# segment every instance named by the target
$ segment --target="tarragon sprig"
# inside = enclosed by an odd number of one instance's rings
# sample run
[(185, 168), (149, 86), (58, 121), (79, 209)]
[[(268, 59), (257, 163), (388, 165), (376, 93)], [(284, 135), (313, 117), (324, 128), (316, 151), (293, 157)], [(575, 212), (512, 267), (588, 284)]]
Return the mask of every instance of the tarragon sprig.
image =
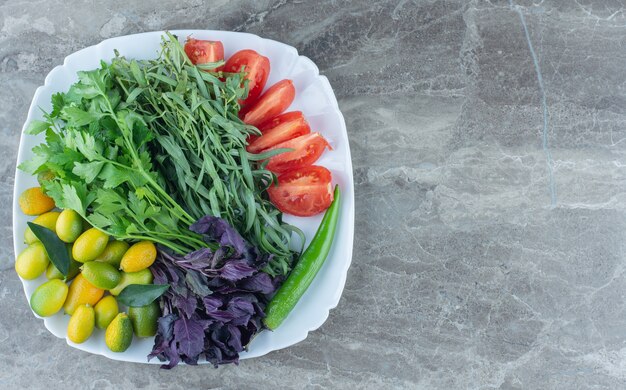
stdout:
[(238, 119), (239, 101), (247, 96), (247, 90), (242, 83), (242, 74), (236, 73), (225, 76), (203, 70), (219, 67), (222, 63), (206, 64), (200, 67), (193, 65), (176, 38), (168, 33), (163, 38), (161, 56), (155, 61), (137, 61), (118, 56), (112, 61), (111, 67), (115, 82), (122, 92), (122, 105), (142, 115), (155, 137), (153, 144), (158, 157), (155, 162), (162, 173), (170, 179), (167, 184), (168, 189), (193, 217), (198, 218), (208, 214), (225, 219), (248, 240), (273, 256), (269, 274), (287, 274), (294, 254), (288, 246), (293, 232), (301, 234), (298, 229), (282, 222), (280, 213), (269, 201), (262, 190), (274, 180), (270, 171), (252, 166), (253, 161), (269, 157), (251, 154), (246, 151), (247, 139), (251, 134), (258, 134), (258, 130)]

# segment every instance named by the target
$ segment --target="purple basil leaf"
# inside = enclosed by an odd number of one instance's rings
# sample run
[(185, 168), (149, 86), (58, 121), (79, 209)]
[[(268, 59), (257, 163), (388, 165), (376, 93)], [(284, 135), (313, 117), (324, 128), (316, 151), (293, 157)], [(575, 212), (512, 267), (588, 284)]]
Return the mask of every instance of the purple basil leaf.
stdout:
[(204, 327), (197, 321), (183, 317), (182, 317), (174, 322), (174, 336), (178, 346), (178, 352), (185, 355), (190, 358), (197, 358), (203, 350), (204, 346)]
[(150, 268), (153, 275), (153, 283), (156, 284), (168, 284), (168, 282), (166, 274), (167, 271), (163, 269), (163, 267), (154, 266)]
[(189, 269), (200, 270), (210, 267), (211, 261), (214, 255), (210, 248), (203, 248), (196, 251), (190, 253), (186, 255), (181, 259), (174, 260), (182, 267)]
[(197, 233), (205, 235), (212, 241), (218, 242), (221, 246), (228, 246), (234, 249), (239, 254), (245, 253), (246, 245), (244, 240), (238, 232), (228, 224), (228, 222), (220, 218), (208, 215), (201, 218), (196, 222), (190, 226), (190, 230)]
[(271, 277), (267, 274), (263, 272), (259, 272), (254, 275), (245, 279), (241, 280), (238, 286), (243, 290), (253, 292), (258, 292), (264, 294), (269, 294), (275, 291), (276, 287)]
[(203, 275), (193, 270), (188, 270), (185, 279), (187, 285), (191, 290), (194, 293), (201, 297), (209, 295), (211, 291), (208, 287), (207, 282), (207, 278)]
[(208, 346), (205, 347), (205, 357), (207, 361), (212, 363), (215, 368), (218, 368), (218, 365), (224, 363), (224, 361), (222, 357), (221, 349), (211, 344), (213, 343), (209, 341)]
[(212, 327), (210, 331), (209, 348), (205, 348), (205, 354), (208, 361), (213, 363), (217, 368), (217, 364), (222, 364), (233, 363), (238, 364), (238, 351), (235, 351), (228, 346), (228, 340), (231, 334), (225, 326), (219, 327)]
[(197, 365), (198, 360), (200, 356), (201, 355), (199, 355), (192, 357), (187, 357), (185, 354), (184, 356), (183, 354), (182, 359), (185, 364), (192, 365)]
[(228, 337), (228, 332), (226, 327), (223, 326), (219, 327), (212, 327), (210, 334), (211, 335), (211, 339), (216, 346), (222, 351), (227, 351), (226, 341)]
[(148, 356), (148, 360), (156, 356), (161, 361), (168, 361), (168, 364), (162, 365), (160, 368), (169, 369), (177, 365), (180, 359), (178, 351), (175, 351), (173, 337), (173, 324), (179, 317), (175, 314), (169, 314), (158, 319), (158, 329), (153, 350)]
[(227, 325), (227, 328), (230, 333), (230, 336), (228, 340), (228, 344), (232, 349), (236, 351), (240, 351), (244, 349), (241, 343), (241, 332), (237, 326), (233, 325)]
[(259, 270), (250, 265), (244, 260), (232, 260), (234, 261), (227, 262), (221, 269), (217, 270), (217, 276), (218, 276), (227, 280), (234, 281), (240, 280), (249, 276), (250, 276)]
[(163, 352), (163, 351), (170, 343), (173, 337), (173, 323), (179, 317), (175, 314), (168, 314), (170, 315), (163, 316), (158, 319), (158, 332), (156, 336), (155, 342), (155, 346), (149, 357), (153, 357)]
[(229, 322), (234, 325), (244, 325), (249, 321), (251, 316), (255, 313), (254, 307), (251, 301), (243, 297), (237, 297), (230, 300), (227, 306), (226, 311), (232, 314), (232, 320)]
[(218, 309), (222, 306), (223, 306), (223, 302), (220, 298), (213, 296), (207, 296), (202, 298), (203, 303), (208, 313), (209, 312), (214, 311)]
[[(253, 303), (254, 309), (255, 309), (255, 313), (258, 318), (263, 318), (265, 317), (265, 313), (263, 307), (258, 303)], [(260, 326), (259, 327), (260, 329)]]
[(217, 289), (213, 290), (217, 293), (224, 295), (230, 295), (236, 293), (242, 292), (246, 292), (247, 290), (241, 288), (236, 285), (227, 284), (223, 284), (222, 286)]
[(188, 296), (189, 297), (184, 297), (180, 295), (176, 295), (172, 300), (173, 305), (186, 317), (191, 318), (194, 314), (196, 310), (197, 306), (197, 298), (192, 295)]

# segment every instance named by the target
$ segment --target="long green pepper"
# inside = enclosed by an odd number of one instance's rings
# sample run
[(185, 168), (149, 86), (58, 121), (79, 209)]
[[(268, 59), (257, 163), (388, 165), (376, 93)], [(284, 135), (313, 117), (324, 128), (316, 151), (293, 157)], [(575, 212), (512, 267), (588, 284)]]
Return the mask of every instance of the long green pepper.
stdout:
[(266, 316), (263, 321), (267, 328), (274, 330), (280, 326), (306, 291), (325, 262), (332, 245), (339, 216), (341, 199), (339, 187), (337, 185), (334, 190), (334, 199), (330, 206), (325, 213), (316, 233), (309, 245), (302, 254), (298, 262), (287, 279), (279, 289), (266, 308)]

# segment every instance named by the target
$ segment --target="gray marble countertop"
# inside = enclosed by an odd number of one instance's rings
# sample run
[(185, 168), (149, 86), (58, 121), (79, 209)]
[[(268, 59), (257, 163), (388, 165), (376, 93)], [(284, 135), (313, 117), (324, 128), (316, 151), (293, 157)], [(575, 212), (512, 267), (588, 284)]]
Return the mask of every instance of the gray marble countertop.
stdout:
[[(0, 388), (72, 388), (76, 389), (191, 388), (416, 388), (467, 389), (626, 388), (626, 6), (622, 0), (488, 1), (262, 1), (219, 0), (214, 2), (165, 0), (128, 5), (126, 1), (4, 1), (0, 1), (0, 160), (0, 340)], [(13, 266), (11, 215), (13, 177), (20, 132), (32, 95), (47, 73), (68, 54), (106, 38), (138, 32), (179, 28), (201, 28), (246, 31), (290, 44), (317, 63), (334, 88), (348, 127), (354, 163), (357, 208), (354, 255), (343, 297), (325, 324), (300, 344), (266, 356), (215, 370), (208, 366), (159, 370), (157, 366), (121, 363), (75, 350), (53, 336), (31, 315)]]

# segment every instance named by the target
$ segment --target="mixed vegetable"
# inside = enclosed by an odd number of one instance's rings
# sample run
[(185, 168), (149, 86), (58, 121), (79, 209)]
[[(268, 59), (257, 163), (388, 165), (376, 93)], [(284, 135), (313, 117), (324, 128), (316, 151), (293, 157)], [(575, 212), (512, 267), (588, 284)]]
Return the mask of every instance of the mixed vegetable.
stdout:
[[(321, 134), (313, 132), (301, 111), (285, 112), (297, 94), (291, 80), (281, 80), (264, 91), (270, 71), (270, 60), (251, 49), (237, 52), (225, 62), (222, 42), (188, 38), (183, 47), (174, 35), (164, 34), (159, 58), (147, 61), (128, 60), (118, 54), (98, 69), (78, 73), (79, 80), (66, 92), (52, 95), (53, 110), (44, 114), (44, 121), (32, 121), (26, 131), (31, 134), (45, 133), (45, 143), (33, 148), (35, 157), (19, 165), (22, 170), (37, 175), (41, 186), (26, 190), (18, 200), (24, 214), (36, 216), (25, 233), (26, 249), (17, 257), (15, 269), (23, 279), (35, 279), (44, 273), (49, 280), (34, 291), (30, 301), (33, 311), (40, 316), (55, 315), (62, 307), (69, 316), (68, 338), (77, 344), (86, 341), (96, 327), (105, 329), (105, 342), (113, 352), (124, 352), (134, 337), (157, 337), (149, 358), (158, 357), (169, 369), (181, 361), (195, 365), (202, 357), (216, 365), (234, 362), (256, 334), (265, 328), (275, 329), (291, 311), (318, 272), (332, 244), (339, 208), (339, 188), (332, 192), (330, 170), (313, 165), (329, 145)], [(305, 217), (326, 211), (320, 229), (302, 255), (292, 249), (294, 234), (304, 243), (302, 231), (282, 221), (282, 212)]]

